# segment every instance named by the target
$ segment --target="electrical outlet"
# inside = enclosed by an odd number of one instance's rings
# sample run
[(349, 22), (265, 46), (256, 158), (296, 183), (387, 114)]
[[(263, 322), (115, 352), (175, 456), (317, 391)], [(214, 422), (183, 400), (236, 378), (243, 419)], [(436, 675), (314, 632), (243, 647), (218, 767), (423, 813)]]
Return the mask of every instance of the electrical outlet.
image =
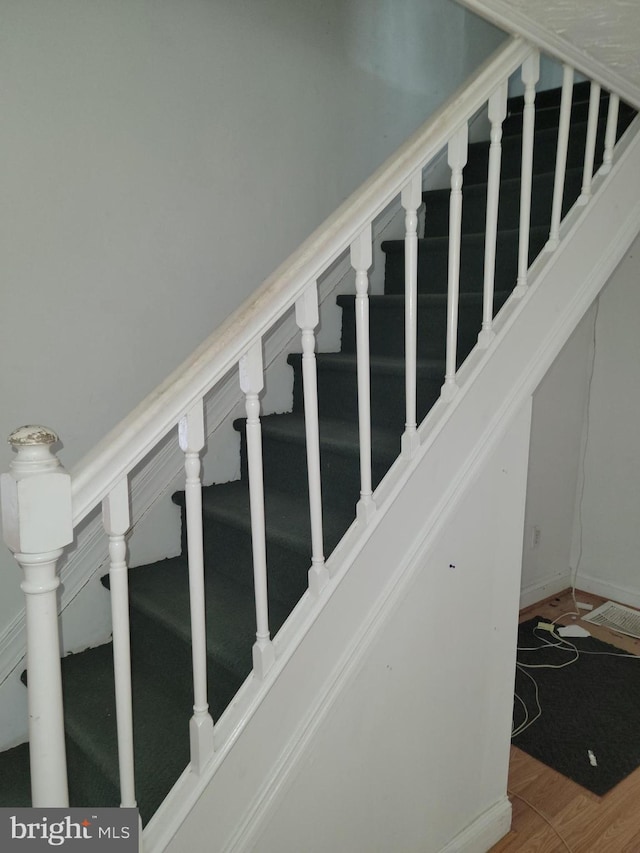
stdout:
[(539, 546), (541, 539), (541, 528), (535, 525), (532, 530), (531, 541), (531, 548), (536, 548)]

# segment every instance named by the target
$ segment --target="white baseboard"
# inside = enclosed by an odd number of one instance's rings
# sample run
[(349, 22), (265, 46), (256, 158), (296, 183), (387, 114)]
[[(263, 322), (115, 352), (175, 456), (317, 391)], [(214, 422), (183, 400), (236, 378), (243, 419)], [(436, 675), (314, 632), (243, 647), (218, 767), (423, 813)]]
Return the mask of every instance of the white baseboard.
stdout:
[(512, 808), (510, 801), (505, 797), (482, 814), (445, 846), (439, 853), (485, 853), (511, 830)]
[(614, 583), (587, 575), (580, 572), (578, 576), (576, 585), (581, 590), (635, 608), (640, 609), (640, 592), (637, 588), (633, 589), (621, 584)]
[(521, 588), (520, 601), (520, 609), (523, 609), (551, 596), (559, 594), (571, 586), (571, 578), (570, 571), (561, 575), (556, 575), (542, 579), (534, 584)]

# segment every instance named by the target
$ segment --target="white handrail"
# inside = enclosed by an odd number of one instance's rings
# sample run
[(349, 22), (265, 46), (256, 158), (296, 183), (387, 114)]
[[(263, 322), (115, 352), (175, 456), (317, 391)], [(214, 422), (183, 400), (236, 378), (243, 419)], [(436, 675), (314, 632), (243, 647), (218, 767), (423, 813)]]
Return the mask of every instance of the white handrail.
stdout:
[(298, 299), (309, 282), (318, 278), (402, 189), (418, 169), (422, 169), (447, 143), (452, 130), (473, 116), (486, 102), (488, 91), (492, 91), (526, 59), (533, 49), (519, 38), (514, 38), (493, 54), (470, 81), (460, 89), (330, 217), (179, 367), (84, 457), (72, 471), (73, 522), (75, 526), (109, 494), (120, 479), (131, 471), (205, 394), (210, 390)]

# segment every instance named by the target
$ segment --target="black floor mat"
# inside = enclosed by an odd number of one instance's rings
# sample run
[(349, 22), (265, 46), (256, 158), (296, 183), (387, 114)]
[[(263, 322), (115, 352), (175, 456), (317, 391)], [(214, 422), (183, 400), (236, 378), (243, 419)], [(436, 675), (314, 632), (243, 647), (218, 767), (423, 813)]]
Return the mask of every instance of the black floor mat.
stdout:
[[(577, 648), (579, 657), (569, 647), (545, 648), (545, 642), (558, 642), (549, 632), (535, 628), (539, 621), (547, 621), (540, 616), (519, 625), (518, 658), (515, 686), (514, 717), (514, 732), (522, 731), (513, 737), (513, 743), (532, 756), (598, 795), (605, 794), (640, 765), (640, 657), (629, 656), (622, 650), (593, 638), (569, 638), (568, 642)], [(526, 711), (530, 721), (537, 716), (534, 722), (526, 726)]]

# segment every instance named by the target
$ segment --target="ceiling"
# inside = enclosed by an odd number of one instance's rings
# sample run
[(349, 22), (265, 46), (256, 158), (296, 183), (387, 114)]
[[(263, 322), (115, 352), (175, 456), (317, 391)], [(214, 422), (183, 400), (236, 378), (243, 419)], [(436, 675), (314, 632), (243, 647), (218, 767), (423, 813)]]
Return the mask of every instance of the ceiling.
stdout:
[(635, 107), (640, 109), (640, 0), (507, 0), (457, 0), (462, 4), (503, 29), (522, 36), (540, 47), (543, 51), (564, 59), (580, 71), (608, 89), (616, 92)]

